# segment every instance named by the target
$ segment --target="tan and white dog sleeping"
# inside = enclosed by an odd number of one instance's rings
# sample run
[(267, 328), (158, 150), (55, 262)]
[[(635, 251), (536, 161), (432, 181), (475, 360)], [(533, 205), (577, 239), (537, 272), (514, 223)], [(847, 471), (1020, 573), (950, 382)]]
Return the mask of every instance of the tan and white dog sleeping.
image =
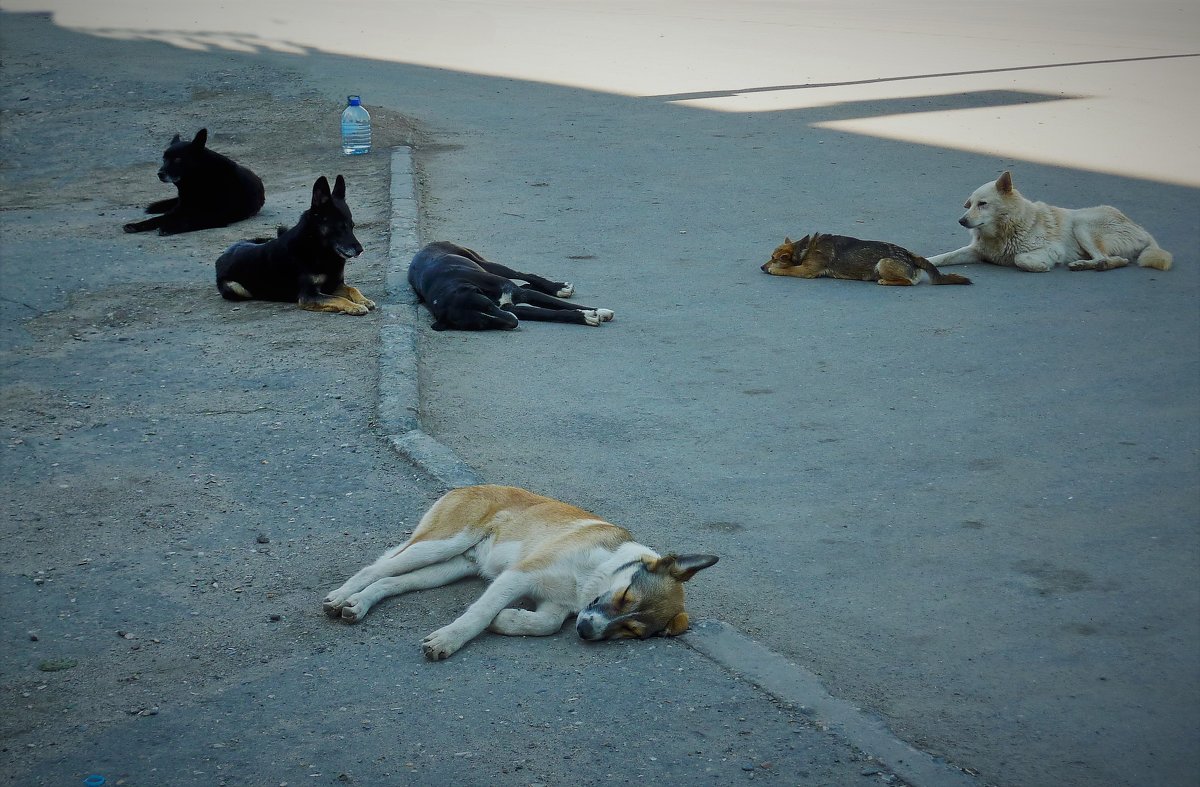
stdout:
[[(406, 543), (391, 549), (323, 599), (325, 613), (354, 623), (362, 619), (373, 605), (387, 596), (444, 585), (471, 575), (493, 580), (484, 593), (458, 619), (427, 636), (422, 643), (425, 656), (433, 661), (447, 658), (487, 628), (499, 634), (544, 636), (556, 633), (567, 618), (576, 613), (578, 635), (587, 641), (680, 634), (689, 628), (682, 583), (718, 561), (717, 555), (661, 555), (633, 540), (629, 532), (574, 506), (513, 487), (486, 485), (454, 489), (434, 503)], [(534, 611), (510, 606), (522, 598), (534, 602)]]

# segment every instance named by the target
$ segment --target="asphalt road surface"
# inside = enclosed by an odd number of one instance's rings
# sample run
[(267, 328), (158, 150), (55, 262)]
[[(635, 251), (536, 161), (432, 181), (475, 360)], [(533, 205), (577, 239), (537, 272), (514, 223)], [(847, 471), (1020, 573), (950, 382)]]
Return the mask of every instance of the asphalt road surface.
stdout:
[[(115, 3), (103, 20), (63, 7), (61, 25), (294, 72), (319, 96), (362, 95), (365, 105), (413, 119), (423, 240), (452, 239), (503, 263), (575, 283), (579, 301), (616, 310), (616, 320), (599, 328), (529, 324), (510, 334), (422, 333), (420, 340), (423, 425), (491, 482), (519, 484), (588, 507), (661, 549), (716, 552), (722, 559), (690, 597), (695, 617), (721, 619), (820, 675), (831, 692), (880, 715), (900, 738), (1002, 784), (1192, 784), (1200, 773), (1200, 543), (1200, 457), (1197, 146), (1184, 132), (1194, 113), (1196, 11), (1153, 4), (1098, 10), (1083, 19), (1065, 2), (993, 11), (943, 3), (889, 12), (872, 5), (662, 4), (588, 7), (509, 4), (360, 3), (354, 19), (326, 20), (270, 3), (225, 13), (201, 4), (185, 18)], [(956, 221), (967, 193), (1007, 168), (1025, 195), (1070, 208), (1110, 202), (1147, 227), (1176, 258), (1174, 270), (1031, 274), (990, 267), (965, 268), (973, 287), (885, 288), (850, 282), (784, 280), (757, 269), (781, 238), (820, 230), (894, 242), (930, 255), (966, 242)]]

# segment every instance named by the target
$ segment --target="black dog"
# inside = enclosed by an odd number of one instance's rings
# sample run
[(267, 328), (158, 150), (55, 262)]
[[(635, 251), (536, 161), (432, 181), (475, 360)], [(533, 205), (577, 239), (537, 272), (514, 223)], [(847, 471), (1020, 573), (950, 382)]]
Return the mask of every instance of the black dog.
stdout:
[[(613, 318), (613, 311), (569, 303), (559, 299), (572, 295), (575, 289), (568, 283), (554, 282), (533, 274), (522, 273), (485, 259), (475, 251), (447, 242), (437, 242), (425, 246), (413, 259), (408, 270), (408, 281), (418, 296), (434, 316), (433, 330), (460, 329), (464, 330), (509, 329), (517, 327), (519, 319), (572, 323), (596, 326)], [(526, 285), (518, 286), (511, 279), (527, 281)]]
[(360, 254), (364, 250), (353, 233), (354, 223), (345, 198), (345, 180), (338, 174), (332, 193), (326, 177), (320, 176), (314, 184), (311, 205), (291, 229), (280, 229), (278, 238), (241, 241), (228, 248), (216, 261), (216, 279), (219, 292), (228, 300), (252, 299), (297, 302), (303, 309), (363, 315), (376, 306), (358, 290), (344, 282), (345, 261)]
[(156, 230), (165, 235), (225, 226), (255, 215), (264, 204), (265, 194), (262, 182), (253, 172), (228, 158), (206, 148), (207, 130), (202, 128), (191, 142), (181, 142), (177, 133), (163, 155), (163, 163), (157, 175), (163, 183), (173, 183), (178, 189), (178, 197), (154, 202), (146, 208), (146, 213), (163, 214), (153, 218), (125, 224), (124, 231), (132, 233)]

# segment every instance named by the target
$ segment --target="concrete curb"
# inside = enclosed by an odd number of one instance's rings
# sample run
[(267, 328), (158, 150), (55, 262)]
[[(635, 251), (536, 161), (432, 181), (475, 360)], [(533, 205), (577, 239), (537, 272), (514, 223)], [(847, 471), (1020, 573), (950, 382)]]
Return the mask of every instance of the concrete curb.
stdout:
[(419, 317), (417, 300), (407, 282), (408, 263), (419, 249), (418, 208), (411, 148), (399, 147), (391, 151), (391, 210), (389, 251), (385, 283), (386, 299), (381, 308), (383, 320), (379, 369), (379, 415), (389, 444), (396, 452), (447, 488), (482, 483), (480, 476), (451, 450), (421, 430), (419, 410), (419, 366), (417, 348)]
[[(411, 148), (403, 147), (392, 150), (391, 185), (391, 231), (382, 332), (379, 387), (380, 417), (392, 449), (447, 488), (483, 483), (483, 478), (450, 449), (421, 430), (419, 412), (419, 363), (417, 349), (419, 306), (407, 282), (407, 265), (419, 248), (418, 211)], [(695, 622), (683, 640), (688, 646), (725, 669), (781, 701), (808, 709), (812, 719), (859, 749), (879, 759), (888, 768), (908, 782), (921, 787), (978, 787), (976, 782), (959, 769), (914, 748), (894, 736), (881, 721), (828, 694), (816, 676), (741, 634), (725, 623), (716, 620)]]
[(709, 620), (695, 623), (683, 639), (685, 644), (731, 672), (781, 701), (803, 708), (810, 718), (864, 752), (873, 756), (908, 783), (922, 787), (978, 787), (978, 782), (960, 769), (939, 758), (918, 750), (898, 738), (878, 719), (845, 701), (834, 697), (825, 690), (817, 676), (742, 634), (721, 621)]

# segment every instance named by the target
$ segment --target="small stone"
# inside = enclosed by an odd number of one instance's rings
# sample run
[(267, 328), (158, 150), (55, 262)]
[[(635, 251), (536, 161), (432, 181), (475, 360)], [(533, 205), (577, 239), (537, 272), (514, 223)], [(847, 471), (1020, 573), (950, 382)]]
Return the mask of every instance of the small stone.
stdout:
[(269, 616), (269, 620), (272, 622), (277, 622), (281, 620), (281, 615), (277, 613), (274, 613)]
[(256, 538), (256, 542), (260, 544), (265, 544), (270, 543), (270, 539), (267, 535), (260, 533)]

